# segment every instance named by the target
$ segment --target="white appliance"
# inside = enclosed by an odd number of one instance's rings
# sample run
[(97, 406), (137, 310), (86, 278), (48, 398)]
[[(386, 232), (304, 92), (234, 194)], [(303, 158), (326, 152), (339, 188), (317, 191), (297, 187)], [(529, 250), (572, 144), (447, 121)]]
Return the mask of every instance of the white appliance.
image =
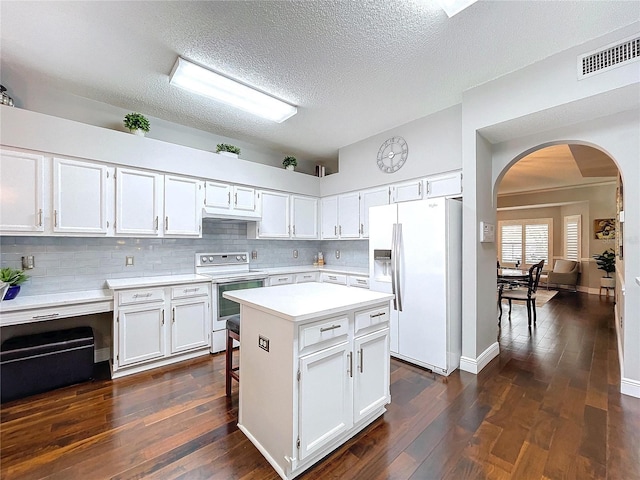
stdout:
[(223, 297), (222, 294), (226, 291), (262, 287), (267, 276), (265, 272), (250, 269), (249, 261), (247, 252), (235, 252), (231, 253), (195, 253), (195, 273), (208, 276), (213, 280), (213, 296), (212, 320), (213, 330), (211, 348), (212, 354), (226, 349), (226, 320), (231, 316), (239, 313), (240, 305)]
[(396, 294), (396, 298), (391, 303), (391, 355), (447, 376), (459, 366), (461, 353), (461, 285), (462, 263), (461, 252), (462, 208), (461, 201), (437, 198), (374, 207), (370, 208), (369, 269), (371, 290)]

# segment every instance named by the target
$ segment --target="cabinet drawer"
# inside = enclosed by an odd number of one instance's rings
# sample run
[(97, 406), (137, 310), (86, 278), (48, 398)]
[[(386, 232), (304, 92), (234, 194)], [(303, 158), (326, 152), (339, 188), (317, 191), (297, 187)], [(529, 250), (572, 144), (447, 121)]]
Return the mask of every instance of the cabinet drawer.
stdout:
[(150, 302), (159, 301), (164, 301), (164, 289), (154, 288), (156, 289), (142, 289), (126, 291), (121, 292), (119, 295), (118, 305), (126, 305)]
[(299, 326), (299, 349), (302, 351), (311, 346), (322, 344), (320, 348), (324, 348), (346, 340), (348, 335), (348, 328), (349, 320), (347, 316), (337, 317), (305, 325)]
[(386, 306), (366, 310), (355, 313), (355, 334), (357, 335), (364, 331), (372, 331), (384, 328), (389, 324), (389, 305), (384, 305)]
[(367, 277), (349, 276), (348, 279), (348, 285), (351, 286), (369, 289), (369, 278)]
[(343, 285), (347, 285), (347, 276), (342, 274), (336, 274), (323, 272), (322, 275), (322, 282), (338, 284)]
[(319, 276), (318, 272), (310, 272), (306, 273), (299, 273), (295, 275), (295, 283), (317, 282), (319, 278)]
[(288, 275), (277, 275), (269, 277), (269, 286), (280, 285), (292, 284), (294, 281), (294, 276), (290, 274)]
[(174, 299), (194, 297), (200, 296), (204, 296), (208, 295), (209, 291), (208, 284), (186, 284), (188, 285), (183, 285), (172, 287), (171, 292), (171, 298)]

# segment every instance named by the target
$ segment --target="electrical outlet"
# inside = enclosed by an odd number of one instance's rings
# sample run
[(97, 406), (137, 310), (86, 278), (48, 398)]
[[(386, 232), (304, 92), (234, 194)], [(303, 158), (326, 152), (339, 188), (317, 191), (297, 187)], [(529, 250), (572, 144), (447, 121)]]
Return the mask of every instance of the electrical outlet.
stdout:
[(269, 352), (269, 339), (260, 335), (259, 334), (258, 344), (259, 348), (260, 348), (268, 352)]
[(298, 258), (298, 251), (299, 250), (295, 249), (293, 251), (293, 258)]
[(133, 266), (134, 264), (134, 257), (132, 256), (126, 256), (125, 265), (126, 266)]
[(251, 252), (251, 259), (255, 260), (256, 259), (258, 258), (258, 252), (255, 250)]
[(27, 256), (23, 256), (22, 259), (22, 266), (23, 270), (32, 269), (35, 267), (35, 260), (33, 255), (29, 255)]
[(336, 250), (335, 253), (336, 259), (340, 259), (340, 250)]

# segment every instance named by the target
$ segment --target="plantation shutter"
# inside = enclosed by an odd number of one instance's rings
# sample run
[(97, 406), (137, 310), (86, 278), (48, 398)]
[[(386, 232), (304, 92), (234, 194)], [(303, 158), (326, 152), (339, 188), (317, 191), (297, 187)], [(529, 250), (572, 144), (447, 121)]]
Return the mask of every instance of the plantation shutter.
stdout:
[(518, 224), (503, 224), (501, 227), (501, 256), (500, 263), (503, 264), (515, 263), (518, 261), (522, 261), (522, 225)]
[(531, 265), (539, 262), (543, 259), (547, 265), (549, 262), (549, 226), (546, 224), (527, 224), (525, 227), (525, 263)]
[(581, 215), (564, 216), (564, 258), (568, 260), (580, 261), (581, 255)]

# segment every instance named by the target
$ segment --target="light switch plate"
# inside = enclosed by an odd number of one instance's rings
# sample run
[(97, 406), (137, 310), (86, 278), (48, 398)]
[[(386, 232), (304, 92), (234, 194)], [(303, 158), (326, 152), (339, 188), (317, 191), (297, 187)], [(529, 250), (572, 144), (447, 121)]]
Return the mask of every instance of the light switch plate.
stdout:
[(134, 264), (134, 257), (132, 256), (126, 256), (125, 265), (126, 266), (133, 266)]

